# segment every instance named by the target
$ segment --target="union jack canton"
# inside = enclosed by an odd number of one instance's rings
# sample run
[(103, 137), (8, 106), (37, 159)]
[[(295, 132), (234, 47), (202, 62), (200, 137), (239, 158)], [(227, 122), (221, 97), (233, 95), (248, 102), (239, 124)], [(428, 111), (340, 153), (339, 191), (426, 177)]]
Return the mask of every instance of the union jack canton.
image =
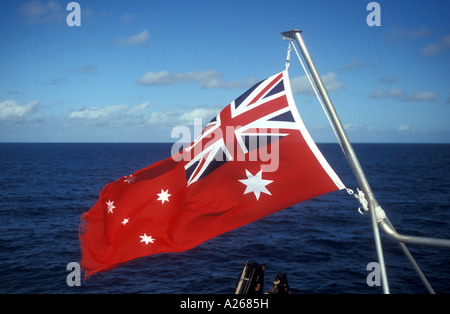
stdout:
[[(189, 185), (203, 178), (224, 164), (230, 161), (261, 161), (262, 154), (258, 154), (260, 148), (264, 147), (268, 149), (268, 144), (277, 142), (280, 138), (290, 135), (294, 131), (300, 131), (296, 121), (297, 109), (289, 107), (291, 102), (285, 98), (292, 93), (286, 93), (286, 88), (290, 89), (290, 85), (285, 83), (287, 73), (281, 72), (256, 84), (226, 107), (213, 119), (206, 125), (199, 137), (186, 147), (184, 153), (189, 155), (189, 160), (185, 165), (187, 185)], [(274, 146), (270, 149), (278, 149), (278, 146)]]

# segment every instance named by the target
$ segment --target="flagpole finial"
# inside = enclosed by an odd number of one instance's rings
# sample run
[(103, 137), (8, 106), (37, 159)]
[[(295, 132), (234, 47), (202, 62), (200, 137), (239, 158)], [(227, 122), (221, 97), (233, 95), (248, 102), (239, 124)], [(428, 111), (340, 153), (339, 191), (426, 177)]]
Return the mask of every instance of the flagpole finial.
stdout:
[(281, 33), (283, 37), (283, 40), (290, 40), (294, 39), (295, 32), (296, 33), (301, 33), (302, 31), (303, 30), (295, 29), (293, 30), (282, 32)]

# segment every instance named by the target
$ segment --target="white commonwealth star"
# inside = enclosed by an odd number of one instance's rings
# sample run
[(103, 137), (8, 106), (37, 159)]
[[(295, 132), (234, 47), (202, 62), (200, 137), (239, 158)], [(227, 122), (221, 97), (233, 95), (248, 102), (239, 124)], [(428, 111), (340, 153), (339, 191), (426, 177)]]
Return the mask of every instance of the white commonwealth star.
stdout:
[(144, 235), (143, 236), (139, 236), (141, 237), (141, 241), (139, 242), (145, 242), (146, 245), (148, 245), (148, 243), (154, 243), (155, 239), (152, 238), (152, 236), (147, 236), (144, 232)]
[(243, 194), (246, 194), (252, 192), (254, 193), (257, 200), (259, 199), (260, 193), (265, 193), (271, 195), (271, 194), (265, 186), (273, 182), (273, 180), (266, 180), (262, 179), (262, 170), (260, 170), (257, 174), (253, 176), (247, 169), (246, 171), (247, 179), (239, 180), (242, 183), (246, 185), (246, 189)]
[(110, 201), (106, 202), (108, 210), (108, 213), (113, 213), (113, 209), (115, 208), (114, 203), (114, 201), (108, 200)]
[(134, 182), (135, 177), (132, 175), (128, 175), (130, 176), (125, 176), (124, 181), (125, 182), (129, 183), (127, 184), (131, 183), (135, 183)]
[(168, 194), (168, 190), (164, 191), (165, 190), (161, 189), (161, 193), (156, 194), (159, 196), (157, 200), (160, 200), (163, 205), (165, 201), (169, 202), (169, 196), (171, 196), (171, 194)]

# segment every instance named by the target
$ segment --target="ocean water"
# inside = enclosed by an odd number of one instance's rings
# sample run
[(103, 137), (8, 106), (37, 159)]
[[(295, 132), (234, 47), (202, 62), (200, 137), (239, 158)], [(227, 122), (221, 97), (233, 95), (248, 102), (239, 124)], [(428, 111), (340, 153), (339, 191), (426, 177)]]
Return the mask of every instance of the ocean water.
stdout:
[[(108, 272), (97, 274), (77, 286), (69, 286), (65, 280), (71, 271), (66, 268), (69, 263), (81, 261), (78, 233), (81, 214), (94, 205), (102, 188), (108, 183), (169, 156), (171, 144), (84, 144), (0, 143), (0, 293), (47, 294), (100, 293), (197, 294), (223, 294), (234, 293), (236, 280), (246, 260), (253, 260), (266, 265), (264, 290), (268, 291), (277, 273), (286, 273), (292, 294), (374, 294), (383, 292), (381, 287), (367, 285), (366, 279), (370, 272), (366, 268), (369, 263), (377, 261), (370, 216), (358, 213), (359, 202), (345, 191), (334, 192), (293, 206), (265, 218), (212, 239), (186, 252), (162, 254), (142, 258), (128, 263)], [(411, 235), (450, 238), (450, 145), (428, 144), (354, 144), (354, 148), (378, 201), (398, 232)], [(381, 232), (386, 265), (391, 293), (421, 294), (427, 291), (396, 243)], [(444, 294), (450, 293), (450, 249), (408, 245), (411, 252), (436, 292)], [(348, 188), (356, 190), (357, 183), (338, 144), (318, 144), (320, 149)]]

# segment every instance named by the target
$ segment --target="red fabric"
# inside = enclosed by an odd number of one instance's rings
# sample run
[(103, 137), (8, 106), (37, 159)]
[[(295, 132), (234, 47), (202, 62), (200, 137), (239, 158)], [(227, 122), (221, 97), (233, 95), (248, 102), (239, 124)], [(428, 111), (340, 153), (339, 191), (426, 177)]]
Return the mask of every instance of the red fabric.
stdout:
[[(190, 249), (209, 239), (302, 201), (342, 188), (339, 179), (332, 179), (333, 172), (324, 166), (324, 161), (320, 162), (314, 152), (315, 145), (308, 142), (309, 134), (298, 126), (301, 122), (291, 99), (289, 81), (285, 71), (264, 81), (250, 96), (253, 100), (238, 105), (237, 101), (230, 104), (218, 117), (220, 121), (205, 128), (204, 132), (213, 128), (224, 128), (228, 121), (224, 112), (230, 112), (229, 106), (250, 106), (246, 113), (256, 110), (253, 106), (255, 102), (268, 103), (260, 94), (265, 95), (275, 88), (280, 81), (286, 87), (281, 91), (275, 90), (274, 110), (284, 108), (294, 112), (296, 128), (289, 127), (272, 130), (273, 134), (282, 134), (276, 141), (260, 147), (255, 151), (277, 149), (276, 167), (267, 167), (269, 162), (258, 157), (250, 160), (248, 152), (234, 141), (223, 141), (222, 149), (234, 149), (233, 159), (218, 165), (205, 161), (213, 152), (207, 153), (192, 167), (190, 161), (201, 156), (193, 149), (201, 143), (193, 143), (187, 158), (179, 160), (187, 151), (154, 164), (107, 185), (100, 194), (99, 199), (89, 212), (83, 213), (80, 234), (82, 253), (81, 264), (88, 276), (100, 271), (106, 271), (133, 259), (162, 252), (178, 252)], [(263, 132), (260, 128), (254, 127), (249, 126), (229, 137), (234, 139)], [(219, 141), (205, 137), (201, 146), (204, 151)], [(289, 126), (285, 115), (280, 115), (278, 126)], [(259, 119), (268, 112), (264, 108), (264, 114), (255, 114)], [(204, 174), (193, 179), (199, 172)], [(235, 154), (242, 154), (240, 160)]]

